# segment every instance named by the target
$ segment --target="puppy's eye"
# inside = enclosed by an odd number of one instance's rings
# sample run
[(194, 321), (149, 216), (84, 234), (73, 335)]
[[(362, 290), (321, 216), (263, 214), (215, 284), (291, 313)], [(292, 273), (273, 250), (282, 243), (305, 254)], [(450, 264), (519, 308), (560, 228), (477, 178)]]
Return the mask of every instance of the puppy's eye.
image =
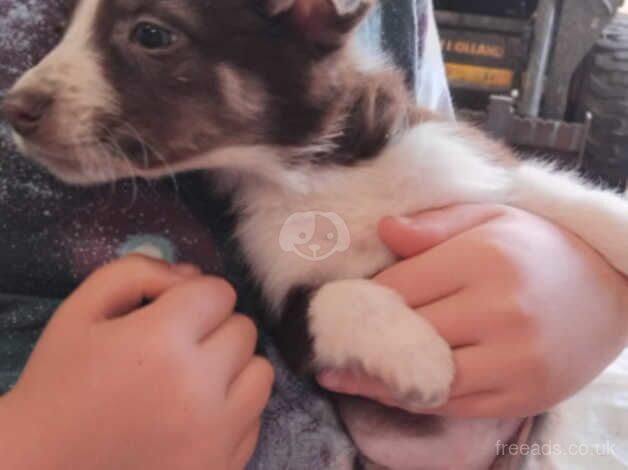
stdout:
[(131, 37), (134, 42), (147, 49), (164, 49), (173, 45), (176, 41), (177, 37), (175, 33), (153, 23), (144, 22), (138, 24), (133, 31)]

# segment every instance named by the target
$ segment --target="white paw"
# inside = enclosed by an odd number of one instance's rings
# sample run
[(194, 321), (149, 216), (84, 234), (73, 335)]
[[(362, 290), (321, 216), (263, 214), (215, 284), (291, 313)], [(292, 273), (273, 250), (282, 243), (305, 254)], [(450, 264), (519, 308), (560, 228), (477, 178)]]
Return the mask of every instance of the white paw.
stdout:
[(451, 351), (448, 345), (428, 322), (406, 305), (403, 299), (393, 291), (368, 280), (344, 280), (329, 283), (320, 288), (311, 301), (309, 311), (310, 330), (313, 340), (314, 364), (317, 368), (357, 368), (385, 382), (396, 394), (398, 399), (408, 406), (419, 408), (440, 406), (447, 401), (454, 373), (454, 369)]

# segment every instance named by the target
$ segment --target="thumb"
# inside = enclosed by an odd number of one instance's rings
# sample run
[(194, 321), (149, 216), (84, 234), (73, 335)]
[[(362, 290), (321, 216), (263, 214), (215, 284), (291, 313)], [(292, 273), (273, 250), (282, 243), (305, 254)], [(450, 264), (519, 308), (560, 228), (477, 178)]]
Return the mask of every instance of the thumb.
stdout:
[[(189, 265), (173, 265), (162, 261), (139, 255), (128, 255), (113, 262), (99, 269), (90, 275), (74, 292), (63, 305), (74, 305), (89, 306), (84, 313), (93, 320), (112, 319), (126, 314), (138, 307), (147, 300), (154, 300), (176, 284), (200, 275), (199, 269)], [(59, 311), (66, 309), (62, 306)]]
[(504, 214), (504, 207), (497, 205), (478, 205), (464, 204), (440, 209), (427, 211), (408, 217), (387, 217), (381, 221), (378, 228), (380, 239), (393, 253), (402, 258), (409, 258), (423, 253), (456, 236), (488, 222)]
[(354, 370), (337, 370), (328, 369), (320, 371), (316, 378), (320, 386), (332, 392), (348, 395), (360, 396), (371, 399), (390, 406), (400, 406), (395, 402), (394, 393), (390, 387), (386, 385), (383, 381)]

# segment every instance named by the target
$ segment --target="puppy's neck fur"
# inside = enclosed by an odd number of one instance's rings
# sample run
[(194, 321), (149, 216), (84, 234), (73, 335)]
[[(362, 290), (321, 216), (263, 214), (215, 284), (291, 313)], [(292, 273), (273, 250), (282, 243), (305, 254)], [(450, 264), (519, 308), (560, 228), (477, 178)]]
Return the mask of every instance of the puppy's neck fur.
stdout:
[[(276, 135), (273, 143), (246, 144), (212, 152), (189, 162), (189, 169), (204, 168), (211, 171), (220, 170), (223, 176), (218, 179), (221, 189), (232, 192), (236, 186), (248, 193), (251, 187), (271, 185), (288, 197), (324, 190), (321, 174), (335, 168), (356, 169), (377, 160), (388, 145), (396, 142), (418, 124), (427, 121), (441, 120), (434, 113), (417, 107), (414, 98), (407, 88), (403, 73), (383, 60), (374, 59), (372, 67), (359, 52), (359, 48), (347, 46), (313, 67), (304, 81), (307, 92), (298, 98), (302, 105), (297, 108), (299, 113), (318, 112), (318, 118), (312, 120), (307, 129), (299, 128), (292, 135), (286, 129)], [(295, 111), (294, 102), (275, 110), (281, 117), (280, 122), (286, 124), (286, 116)], [(309, 120), (296, 114), (294, 125), (301, 125)], [(342, 171), (345, 182), (350, 183), (352, 171)]]
[(387, 144), (396, 137), (409, 129), (417, 118), (413, 100), (406, 88), (402, 74), (391, 67), (378, 67), (371, 70), (361, 70), (354, 60), (335, 60), (338, 66), (330, 68), (324, 63), (313, 70), (311, 79), (313, 84), (310, 100), (323, 110), (322, 129), (311, 129), (316, 140), (309, 147), (312, 151), (308, 159), (303, 159), (303, 155), (298, 155), (294, 163), (349, 165), (355, 165), (376, 157)]

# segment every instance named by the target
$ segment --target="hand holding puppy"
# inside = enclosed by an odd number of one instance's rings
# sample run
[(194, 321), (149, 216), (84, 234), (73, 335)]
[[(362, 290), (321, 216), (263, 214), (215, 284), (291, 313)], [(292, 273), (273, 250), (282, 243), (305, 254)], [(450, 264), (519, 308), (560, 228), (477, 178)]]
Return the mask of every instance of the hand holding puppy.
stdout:
[[(421, 214), (410, 219), (386, 219), (380, 225), (380, 237), (397, 255), (407, 259), (381, 273), (375, 280), (400, 292), (409, 304), (432, 323), (453, 349), (456, 373), (449, 403), (437, 410), (408, 410), (463, 417), (489, 417), (528, 416), (544, 411), (573, 394), (595, 377), (625, 347), (628, 334), (628, 280), (610, 267), (599, 255), (577, 238), (536, 216), (509, 207), (464, 205)], [(399, 406), (385, 386), (373, 379), (353, 372), (326, 371), (318, 377), (322, 386), (337, 392), (366, 396), (392, 406)]]

